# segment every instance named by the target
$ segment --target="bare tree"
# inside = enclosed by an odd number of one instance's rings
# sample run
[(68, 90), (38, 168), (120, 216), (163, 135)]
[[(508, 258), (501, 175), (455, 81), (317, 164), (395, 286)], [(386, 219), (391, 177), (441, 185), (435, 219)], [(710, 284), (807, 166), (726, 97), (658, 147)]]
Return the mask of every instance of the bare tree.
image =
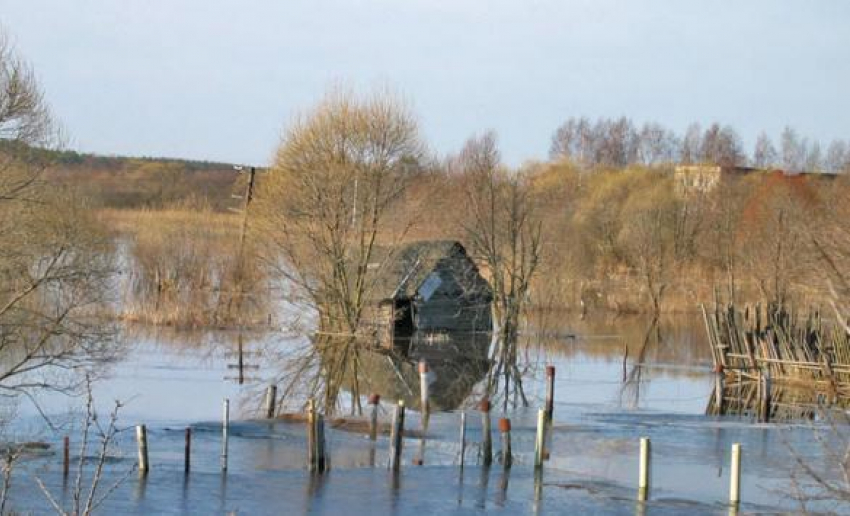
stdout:
[(740, 138), (731, 126), (721, 126), (716, 123), (707, 128), (703, 135), (701, 144), (700, 155), (702, 161), (724, 166), (735, 166), (740, 164), (744, 161), (741, 147)]
[(770, 167), (776, 164), (778, 156), (777, 152), (767, 133), (762, 132), (759, 135), (756, 142), (753, 154), (753, 166), (760, 168), (765, 168)]
[[(62, 516), (90, 516), (128, 479), (130, 474), (136, 469), (136, 464), (128, 468), (111, 484), (102, 489), (102, 485), (108, 462), (114, 452), (115, 442), (121, 430), (118, 426), (119, 413), (123, 405), (120, 401), (116, 401), (104, 425), (97, 417), (90, 379), (86, 378), (86, 406), (80, 434), (79, 454), (70, 507), (65, 507), (50, 491), (40, 478), (36, 477), (37, 484), (55, 512)], [(85, 472), (86, 463), (89, 459), (89, 447), (96, 447), (94, 455), (94, 467), (89, 476)]]
[[(397, 202), (417, 171), (424, 152), (415, 118), (403, 104), (389, 93), (379, 92), (366, 97), (358, 97), (348, 92), (332, 92), (315, 107), (296, 120), (283, 137), (274, 166), (258, 193), (266, 260), (289, 284), (294, 300), (318, 310), (320, 340), (315, 341), (314, 352), (290, 379), (296, 383), (308, 383), (324, 390), (324, 408), (329, 411), (335, 410), (343, 380), (349, 378), (353, 402), (352, 410), (360, 407), (358, 377), (361, 371), (359, 355), (363, 346), (372, 346), (368, 338), (371, 328), (364, 314), (371, 290), (383, 264), (375, 254), (380, 239), (391, 246), (403, 236), (403, 230), (392, 232), (387, 219), (392, 205)], [(316, 368), (322, 371), (322, 382), (316, 382)]]
[(702, 146), (702, 131), (701, 126), (697, 123), (692, 123), (687, 129), (681, 144), (681, 150), (680, 154), (682, 163), (687, 164), (693, 164), (698, 163), (701, 159), (700, 154)]
[(520, 320), (527, 305), (531, 282), (540, 262), (542, 221), (536, 215), (527, 178), (520, 172), (511, 172), (501, 165), (495, 134), (489, 131), (482, 136), (469, 139), (458, 157), (465, 176), (467, 208), (464, 225), (472, 256), (481, 263), (489, 274), (493, 295), (493, 315), (496, 344), (493, 349), (494, 369), (489, 376), (488, 391), (493, 394), (500, 390), (504, 393), (503, 402), (506, 408), (512, 394), (516, 404), (517, 396), (527, 405), (518, 360), (518, 335)]
[(850, 148), (847, 143), (841, 140), (833, 140), (830, 144), (827, 150), (825, 165), (826, 170), (835, 173), (841, 173), (850, 170)]
[(666, 163), (671, 163), (675, 161), (677, 157), (676, 149), (679, 145), (675, 134), (656, 123), (645, 123), (638, 136), (638, 151), (641, 161), (648, 166)]
[(800, 138), (795, 130), (790, 127), (786, 127), (781, 134), (781, 153), (782, 165), (786, 171), (790, 172), (801, 171), (804, 165), (806, 152), (804, 143)]
[(41, 180), (41, 173), (48, 164), (35, 159), (34, 147), (57, 142), (57, 132), (31, 70), (10, 47), (6, 38), (0, 34), (0, 394), (28, 394), (38, 388), (67, 388), (80, 379), (77, 375), (63, 373), (103, 356), (109, 349), (112, 332), (100, 317), (112, 269), (109, 243), (97, 228), (83, 202), (70, 193), (50, 186)]
[(622, 224), (617, 240), (631, 266), (641, 279), (651, 302), (652, 312), (656, 319), (660, 316), (663, 299), (672, 281), (679, 266), (692, 251), (693, 232), (695, 228), (689, 218), (691, 214), (691, 206), (674, 195), (671, 181), (658, 178), (653, 185), (630, 196), (622, 210)]
[(56, 134), (55, 124), (36, 80), (32, 68), (19, 56), (12, 46), (7, 36), (0, 26), (0, 140), (24, 142), (28, 144), (46, 144), (52, 142)]

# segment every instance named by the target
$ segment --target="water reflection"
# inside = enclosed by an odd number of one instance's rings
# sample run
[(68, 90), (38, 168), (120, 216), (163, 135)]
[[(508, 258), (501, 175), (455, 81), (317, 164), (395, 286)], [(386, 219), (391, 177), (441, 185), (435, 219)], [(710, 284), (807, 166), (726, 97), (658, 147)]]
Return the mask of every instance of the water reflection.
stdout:
[(406, 355), (369, 350), (361, 354), (360, 392), (376, 393), (386, 400), (403, 400), (406, 406), (421, 411), (419, 361), (424, 360), (429, 364), (430, 398), (429, 404), (432, 411), (447, 411), (460, 407), (480, 381), (484, 379), (489, 367), (488, 356), (489, 336), (485, 334), (463, 333), (417, 334), (411, 338)]

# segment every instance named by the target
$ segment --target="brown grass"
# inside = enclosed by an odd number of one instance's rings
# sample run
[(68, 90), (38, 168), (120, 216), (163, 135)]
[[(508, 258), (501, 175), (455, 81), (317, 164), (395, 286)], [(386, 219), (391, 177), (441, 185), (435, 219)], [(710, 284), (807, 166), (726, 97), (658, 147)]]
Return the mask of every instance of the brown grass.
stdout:
[(183, 206), (164, 210), (124, 210), (106, 209), (98, 211), (98, 219), (126, 244), (126, 258), (122, 289), (122, 301), (118, 316), (129, 321), (181, 327), (218, 327), (253, 326), (266, 323), (269, 318), (266, 276), (256, 262), (248, 239), (244, 255), (244, 262), (240, 262), (239, 238), (242, 220), (240, 216)]

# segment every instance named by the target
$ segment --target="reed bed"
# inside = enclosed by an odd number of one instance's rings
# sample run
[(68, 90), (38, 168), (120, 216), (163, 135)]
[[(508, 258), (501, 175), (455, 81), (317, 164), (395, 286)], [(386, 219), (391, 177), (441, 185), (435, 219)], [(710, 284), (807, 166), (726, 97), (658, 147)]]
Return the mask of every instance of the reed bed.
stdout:
[(121, 300), (118, 310), (119, 318), (129, 321), (180, 327), (221, 327), (254, 326), (269, 323), (268, 288), (263, 267), (258, 264), (249, 238), (244, 249), (240, 247), (241, 217), (201, 208), (193, 210), (178, 207), (164, 210), (101, 210), (100, 220), (111, 229), (123, 245)]

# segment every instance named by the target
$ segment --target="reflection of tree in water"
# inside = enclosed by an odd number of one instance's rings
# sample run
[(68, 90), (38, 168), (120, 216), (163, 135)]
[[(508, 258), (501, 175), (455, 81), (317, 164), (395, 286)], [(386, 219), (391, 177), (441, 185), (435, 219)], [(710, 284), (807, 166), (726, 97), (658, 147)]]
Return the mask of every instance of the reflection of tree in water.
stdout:
[[(653, 344), (657, 347), (661, 347), (664, 342), (662, 335), (661, 325), (657, 317), (653, 317), (647, 329), (642, 343), (633, 361), (632, 368), (624, 378), (620, 394), (620, 404), (624, 403), (631, 408), (636, 408), (639, 406), (643, 376), (644, 366), (649, 351)], [(626, 357), (624, 357), (624, 373), (625, 369)]]

